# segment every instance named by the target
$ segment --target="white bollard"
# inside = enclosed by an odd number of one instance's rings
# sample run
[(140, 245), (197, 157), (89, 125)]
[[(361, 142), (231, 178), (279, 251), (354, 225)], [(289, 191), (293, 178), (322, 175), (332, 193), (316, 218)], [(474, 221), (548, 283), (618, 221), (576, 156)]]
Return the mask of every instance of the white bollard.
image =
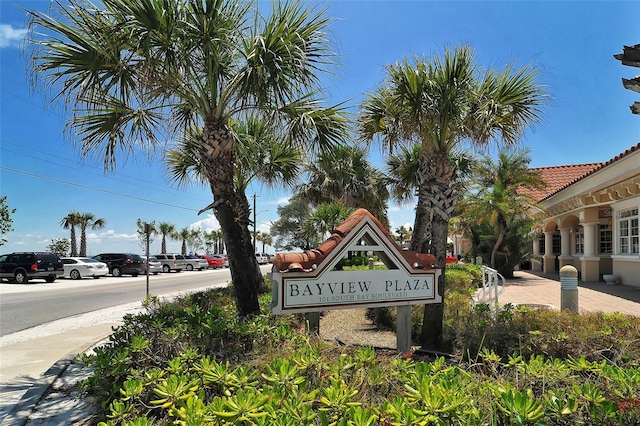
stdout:
[(570, 265), (565, 265), (560, 270), (561, 292), (561, 310), (567, 309), (574, 312), (578, 312), (578, 272), (576, 268)]

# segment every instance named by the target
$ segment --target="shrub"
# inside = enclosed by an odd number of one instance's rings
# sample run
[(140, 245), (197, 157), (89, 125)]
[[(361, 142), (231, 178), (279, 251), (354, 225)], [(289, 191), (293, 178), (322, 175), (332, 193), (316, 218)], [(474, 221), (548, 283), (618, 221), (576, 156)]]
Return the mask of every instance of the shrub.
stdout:
[[(484, 346), (466, 360), (420, 359), (415, 355), (397, 355), (392, 352), (349, 346), (336, 346), (306, 335), (293, 316), (271, 317), (267, 315), (238, 323), (229, 304), (230, 292), (222, 290), (191, 295), (172, 303), (149, 301), (149, 313), (130, 318), (111, 338), (111, 343), (85, 359), (96, 367), (94, 374), (85, 384), (102, 396), (105, 420), (100, 426), (187, 424), (231, 425), (428, 424), (500, 425), (515, 424), (567, 425), (571, 424), (636, 425), (640, 422), (640, 366), (630, 359), (625, 368), (584, 356), (569, 355), (564, 360), (518, 352), (505, 356)], [(471, 311), (472, 318), (488, 321), (481, 334), (491, 336), (487, 328), (511, 323), (516, 330), (528, 323), (541, 327), (558, 318), (546, 312), (510, 308), (496, 311), (485, 305)], [(205, 308), (219, 321), (215, 329), (207, 327), (208, 338), (221, 339), (226, 343), (212, 352), (198, 339), (186, 340), (191, 333), (202, 329), (196, 320)], [(607, 322), (612, 328), (622, 328), (627, 347), (632, 346), (638, 327), (637, 319), (615, 314), (585, 321), (594, 326)], [(168, 342), (156, 325), (162, 323), (176, 329), (184, 343)], [(170, 348), (162, 350), (168, 358), (154, 357), (149, 348), (160, 349), (156, 337)], [(239, 349), (234, 342), (238, 337), (252, 340), (254, 344)], [(104, 375), (117, 379), (112, 383), (99, 377)], [(543, 342), (532, 340), (531, 349)], [(559, 330), (568, 324), (560, 324), (553, 330)], [(147, 339), (135, 337), (146, 333)]]
[(335, 345), (307, 335), (301, 316), (271, 316), (266, 310), (270, 296), (261, 296), (264, 314), (247, 321), (238, 321), (230, 288), (190, 294), (170, 302), (150, 297), (145, 303), (147, 313), (125, 317), (123, 326), (116, 328), (108, 343), (82, 358), (94, 368), (93, 376), (83, 382), (84, 388), (101, 398), (106, 425), (231, 424), (275, 425), (350, 424), (450, 424), (483, 425), (532, 424), (565, 425), (573, 424), (640, 425), (640, 318), (618, 314), (557, 312), (510, 306), (473, 305), (468, 302), (473, 280), (465, 270), (452, 273), (445, 314), (457, 358), (425, 358), (415, 354), (398, 354), (387, 350)]

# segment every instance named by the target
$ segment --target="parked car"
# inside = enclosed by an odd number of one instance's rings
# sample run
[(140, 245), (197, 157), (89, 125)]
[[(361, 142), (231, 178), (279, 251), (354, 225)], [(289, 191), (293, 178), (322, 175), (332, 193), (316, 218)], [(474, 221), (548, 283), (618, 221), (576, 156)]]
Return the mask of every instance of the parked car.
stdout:
[(129, 253), (103, 253), (93, 256), (93, 259), (106, 263), (109, 269), (110, 274), (115, 277), (119, 277), (123, 275), (130, 275), (134, 277), (146, 273), (144, 261), (140, 255)]
[(74, 280), (77, 280), (86, 277), (91, 277), (97, 279), (106, 275), (109, 273), (109, 269), (106, 263), (87, 257), (63, 257), (62, 259), (64, 270), (64, 276)]
[(258, 264), (267, 264), (269, 261), (268, 255), (264, 253), (255, 253)]
[(221, 258), (223, 261), (223, 266), (226, 268), (230, 267), (229, 266), (229, 261), (227, 256), (223, 254), (214, 254), (210, 256)]
[(0, 262), (0, 279), (6, 279), (20, 284), (24, 284), (33, 279), (43, 279), (49, 283), (55, 282), (56, 278), (64, 274), (63, 264), (59, 256), (50, 252), (16, 252), (6, 255), (5, 259)]
[(458, 260), (458, 258), (454, 256), (446, 256), (446, 264), (456, 263)]
[(186, 265), (186, 269), (190, 271), (195, 270), (204, 270), (209, 268), (209, 264), (207, 260), (201, 258), (194, 255), (185, 255)]
[(210, 268), (215, 269), (222, 268), (224, 265), (224, 260), (214, 255), (210, 255), (198, 254), (196, 256), (207, 261), (209, 269)]
[(173, 271), (180, 272), (187, 267), (186, 261), (184, 256), (180, 254), (176, 253), (162, 253), (154, 256), (162, 263), (162, 271), (166, 273)]
[[(162, 263), (154, 256), (149, 256), (149, 257), (146, 262), (146, 267), (148, 267), (150, 275), (151, 274), (152, 274), (156, 275), (161, 272), (162, 272)], [(142, 256), (143, 260), (147, 259), (145, 255)], [(146, 275), (146, 271), (145, 269), (145, 273)]]
[(0, 279), (5, 279), (9, 281), (13, 281), (19, 284), (25, 284), (30, 280), (38, 278), (43, 278), (46, 282), (51, 283), (64, 274), (64, 269), (62, 265), (62, 261), (57, 254), (48, 252), (31, 252), (18, 252), (7, 254), (4, 260), (0, 261)]

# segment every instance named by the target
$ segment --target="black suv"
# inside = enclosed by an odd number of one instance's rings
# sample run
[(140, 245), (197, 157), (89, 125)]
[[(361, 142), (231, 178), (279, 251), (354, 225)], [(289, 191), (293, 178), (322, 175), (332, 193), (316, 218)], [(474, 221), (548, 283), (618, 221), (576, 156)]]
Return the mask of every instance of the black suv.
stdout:
[(7, 255), (5, 259), (0, 262), (0, 278), (9, 280), (21, 284), (27, 283), (29, 280), (38, 278), (43, 279), (49, 283), (54, 282), (58, 276), (64, 275), (63, 263), (58, 255), (48, 252), (16, 252)]
[(92, 258), (107, 264), (111, 275), (115, 277), (118, 277), (122, 275), (131, 275), (135, 277), (146, 273), (145, 262), (142, 257), (136, 254), (126, 253), (105, 253), (94, 256)]

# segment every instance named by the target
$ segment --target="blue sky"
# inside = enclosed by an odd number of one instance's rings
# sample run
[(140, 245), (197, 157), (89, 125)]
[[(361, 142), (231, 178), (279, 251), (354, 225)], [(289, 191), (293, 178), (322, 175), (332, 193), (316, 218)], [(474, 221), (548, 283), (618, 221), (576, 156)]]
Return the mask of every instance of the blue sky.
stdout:
[[(640, 43), (640, 2), (629, 1), (339, 1), (324, 2), (333, 18), (332, 34), (336, 49), (342, 56), (338, 76), (326, 81), (330, 103), (346, 101), (355, 107), (366, 93), (383, 79), (385, 66), (409, 55), (431, 55), (442, 52), (445, 47), (467, 43), (474, 47), (478, 64), (500, 68), (512, 60), (521, 65), (532, 64), (542, 69), (540, 80), (551, 97), (550, 105), (545, 108), (543, 121), (525, 135), (521, 145), (530, 149), (533, 167), (607, 161), (640, 141), (640, 116), (631, 114), (629, 107), (640, 95), (624, 89), (620, 79), (636, 77), (640, 70), (623, 66), (612, 55), (622, 52), (622, 46)], [(136, 219), (173, 223), (177, 228), (198, 227), (207, 230), (219, 228), (216, 219), (207, 214), (197, 216), (197, 211), (211, 202), (211, 192), (201, 187), (177, 188), (171, 185), (163, 171), (161, 151), (153, 156), (140, 152), (125, 162), (121, 160), (115, 173), (105, 174), (100, 160), (83, 160), (63, 133), (64, 119), (59, 106), (48, 106), (42, 94), (30, 91), (21, 44), (26, 15), (17, 5), (30, 10), (47, 10), (49, 1), (0, 1), (0, 193), (17, 212), (13, 215), (13, 231), (5, 235), (8, 241), (0, 251), (44, 250), (52, 238), (68, 238), (69, 233), (60, 226), (61, 219), (71, 210), (91, 213), (107, 220), (106, 228), (89, 232), (88, 254), (112, 251), (142, 252), (135, 234)], [(250, 196), (255, 193), (259, 229), (268, 233), (270, 221), (277, 220), (277, 206), (286, 204), (290, 192), (255, 186), (249, 189)], [(392, 228), (413, 223), (413, 207), (391, 206), (389, 213)], [(384, 157), (375, 145), (370, 151), (373, 164), (382, 168)], [(168, 243), (169, 251), (180, 251), (180, 242)], [(160, 250), (157, 238), (150, 248), (153, 253)]]

